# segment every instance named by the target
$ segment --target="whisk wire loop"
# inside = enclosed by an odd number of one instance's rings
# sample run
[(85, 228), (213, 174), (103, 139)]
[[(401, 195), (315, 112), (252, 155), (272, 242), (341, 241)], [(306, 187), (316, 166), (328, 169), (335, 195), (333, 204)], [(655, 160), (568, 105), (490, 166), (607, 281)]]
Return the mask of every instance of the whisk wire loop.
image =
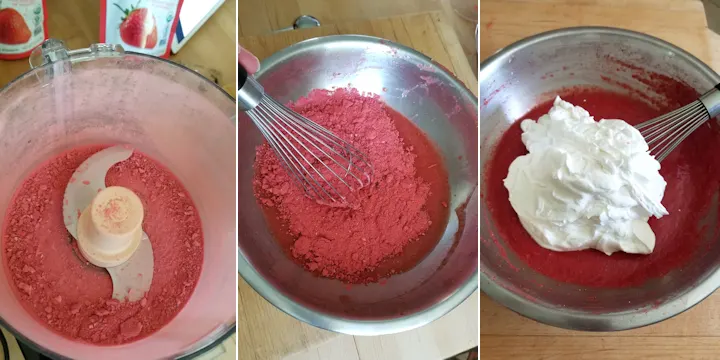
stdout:
[(650, 154), (655, 156), (658, 161), (664, 160), (679, 144), (704, 123), (711, 118), (710, 114), (704, 103), (699, 100), (683, 107), (635, 126), (638, 129), (648, 145)]
[[(281, 159), (284, 167), (292, 172), (295, 178), (306, 193), (313, 194), (315, 198), (333, 201), (333, 196), (330, 192), (340, 195), (340, 199), (344, 200), (335, 187), (329, 183), (325, 187), (319, 182), (328, 180), (317, 170), (303, 153), (299, 151), (288, 136), (292, 137), (295, 142), (299, 142), (297, 138), (288, 131), (280, 126), (278, 126), (276, 114), (272, 113), (270, 109), (258, 106), (256, 109), (259, 116), (259, 120), (265, 124), (272, 142), (266, 137), (270, 146)], [(317, 179), (313, 176), (308, 176), (309, 170), (305, 165), (311, 168), (321, 179)]]
[[(360, 161), (362, 167), (368, 168), (371, 172), (363, 173), (365, 179), (361, 179), (355, 172), (349, 171), (348, 174), (357, 180), (360, 185), (364, 186), (371, 182), (372, 174), (372, 167), (367, 157), (360, 151), (347, 141), (338, 137), (327, 129), (299, 114), (292, 112), (272, 98), (269, 98), (269, 102), (276, 109), (285, 114), (285, 119), (291, 122), (298, 121), (304, 133), (313, 138), (314, 141), (329, 142), (331, 145), (324, 144), (332, 153), (343, 158), (347, 158), (347, 162), (350, 170), (353, 170), (353, 165), (359, 163), (353, 160)], [(331, 157), (334, 162), (339, 165), (346, 166), (339, 163), (335, 157)], [(324, 152), (322, 147), (318, 148)], [(342, 153), (336, 150), (341, 149)]]
[[(300, 115), (300, 122), (294, 122), (285, 109), (274, 101), (270, 101), (269, 106), (273, 109), (277, 111), (279, 121), (288, 129), (297, 126), (297, 133), (304, 141), (300, 141), (296, 136), (290, 133), (294, 140), (298, 143), (328, 170), (340, 180), (345, 186), (351, 186), (342, 177), (349, 175), (353, 177), (358, 181), (361, 187), (363, 182), (351, 172), (347, 168), (345, 164), (341, 164), (337, 159), (339, 157), (344, 157), (348, 154), (341, 154), (335, 149), (338, 147), (345, 150), (346, 146), (340, 144), (332, 138), (321, 132), (317, 132), (324, 138), (321, 139), (306, 128), (311, 127), (311, 121)], [(341, 176), (332, 168), (319, 157), (316, 151), (318, 151), (326, 158), (330, 160), (339, 167), (347, 169), (345, 174)], [(315, 149), (311, 149), (305, 144), (312, 143), (310, 138), (315, 141), (330, 141), (334, 146), (328, 146), (326, 150), (319, 146)], [(325, 180), (324, 176), (315, 168), (316, 173)], [(330, 156), (332, 154), (337, 156)]]
[(284, 168), (292, 175), (293, 179), (298, 185), (302, 187), (305, 192), (316, 192), (321, 188), (319, 184), (308, 183), (301, 180), (301, 170), (298, 166), (298, 160), (289, 148), (277, 137), (275, 132), (270, 127), (271, 123), (268, 116), (262, 111), (259, 111), (248, 114), (252, 120), (261, 132), (270, 146), (278, 157), (279, 157)]
[(352, 191), (370, 184), (372, 180), (373, 169), (365, 155), (349, 143), (311, 120), (290, 110), (270, 97), (264, 97), (257, 106), (247, 112), (292, 178), (304, 191), (311, 198), (330, 204), (342, 204), (346, 201), (345, 192), (336, 186), (342, 185)]
[(347, 206), (346, 195), (371, 183), (374, 170), (366, 156), (351, 144), (320, 125), (293, 111), (266, 94), (262, 85), (249, 75), (244, 67), (238, 66), (238, 104), (241, 110), (245, 111), (264, 137), (280, 161), (282, 166), (302, 189), (307, 196), (317, 201), (331, 205)]

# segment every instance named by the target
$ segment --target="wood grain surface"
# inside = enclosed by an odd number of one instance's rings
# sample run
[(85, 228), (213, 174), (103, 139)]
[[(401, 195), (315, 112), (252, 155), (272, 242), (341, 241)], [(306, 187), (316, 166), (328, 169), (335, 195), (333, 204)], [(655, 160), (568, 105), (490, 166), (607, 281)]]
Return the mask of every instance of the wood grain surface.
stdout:
[[(236, 82), (235, 45), (236, 33), (235, 35), (236, 4), (235, 0), (227, 0), (205, 24), (171, 60), (182, 63), (215, 81), (227, 90), (233, 90)], [(99, 41), (100, 1), (92, 0), (48, 0), (47, 4), (49, 36), (64, 41), (69, 49), (84, 48)], [(236, 358), (236, 334), (198, 358), (200, 360), (228, 360)], [(0, 61), (0, 88), (29, 69), (28, 59), (11, 61)], [(24, 359), (16, 341), (8, 332), (3, 330), (9, 341), (11, 360)]]
[(315, 17), (324, 25), (334, 25), (357, 21), (391, 17), (439, 10), (441, 5), (440, 0), (398, 0), (394, 1), (380, 0), (367, 0), (363, 1), (351, 0), (238, 0), (238, 33), (239, 37), (262, 35), (290, 26), (299, 15), (311, 15)]
[[(438, 360), (466, 350), (477, 345), (477, 294), (468, 299), (459, 307), (443, 318), (425, 327), (397, 335), (373, 337), (353, 337), (332, 333), (306, 325), (281, 312), (262, 298), (240, 277), (238, 287), (238, 358), (242, 360), (273, 360), (292, 355), (289, 360), (343, 360), (347, 359), (380, 360), (410, 359), (417, 360)], [(471, 89), (477, 89), (477, 80), (465, 56), (453, 29), (441, 11), (381, 19), (345, 22), (312, 29), (239, 37), (239, 43), (262, 59), (294, 43), (313, 37), (336, 34), (363, 34), (381, 37), (412, 47), (428, 55), (452, 71)]]
[[(523, 317), (496, 303), (483, 294), (480, 301), (481, 359), (543, 359), (566, 360), (589, 359), (720, 359), (720, 294), (713, 295), (695, 307), (667, 321), (635, 330), (610, 333), (593, 333), (564, 330), (544, 325)], [(480, 55), (482, 60), (501, 48), (529, 35), (564, 27), (586, 25), (612, 26), (644, 32), (661, 38), (683, 48), (710, 65), (716, 71), (720, 70), (720, 36), (707, 29), (703, 7), (700, 1), (686, 0), (484, 0), (481, 5), (480, 26)]]
[[(222, 86), (232, 88), (236, 82), (235, 45), (235, 14), (236, 4), (235, 0), (227, 0), (218, 10), (188, 42), (177, 55), (172, 55), (171, 60), (181, 63), (195, 70), (217, 82)], [(69, 49), (85, 48), (99, 41), (100, 1), (94, 0), (49, 0), (47, 4), (49, 36), (64, 41)], [(10, 61), (0, 61), (0, 86), (4, 85), (21, 74), (29, 70), (29, 64), (27, 59)]]
[[(238, 0), (238, 33), (240, 37), (268, 34), (292, 25), (295, 19), (301, 15), (311, 15), (317, 18), (322, 25), (341, 26), (355, 22), (438, 11), (443, 12), (448, 22), (455, 31), (462, 49), (476, 76), (477, 76), (477, 47), (474, 34), (476, 22), (467, 21), (456, 14), (452, 5), (452, 0)], [(472, 2), (472, 0), (459, 0), (463, 2)]]

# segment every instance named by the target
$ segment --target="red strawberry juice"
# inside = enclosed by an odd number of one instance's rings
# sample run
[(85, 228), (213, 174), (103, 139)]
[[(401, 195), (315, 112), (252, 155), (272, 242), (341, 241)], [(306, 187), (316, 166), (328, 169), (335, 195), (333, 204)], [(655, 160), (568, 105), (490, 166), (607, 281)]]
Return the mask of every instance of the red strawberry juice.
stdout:
[(45, 4), (45, 0), (0, 0), (0, 60), (12, 60), (26, 58), (31, 54), (32, 50), (48, 38), (47, 20)]
[(183, 0), (112, 0), (101, 2), (100, 42), (105, 43), (119, 44), (126, 50), (166, 58), (170, 55), (170, 48), (179, 18), (179, 13)]

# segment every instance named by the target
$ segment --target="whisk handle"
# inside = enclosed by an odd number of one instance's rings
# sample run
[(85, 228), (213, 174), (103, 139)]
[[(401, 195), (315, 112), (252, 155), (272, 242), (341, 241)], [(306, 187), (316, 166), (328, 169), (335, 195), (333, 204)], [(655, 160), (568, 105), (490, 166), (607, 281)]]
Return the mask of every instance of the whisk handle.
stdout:
[(237, 96), (238, 104), (241, 110), (246, 111), (252, 110), (260, 104), (264, 96), (264, 89), (247, 71), (240, 63), (238, 66), (238, 85)]
[(248, 73), (244, 66), (240, 64), (238, 64), (238, 89), (242, 89), (248, 77)]
[(702, 95), (699, 100), (705, 107), (708, 113), (710, 119), (720, 115), (720, 84), (716, 84), (714, 88), (711, 89)]

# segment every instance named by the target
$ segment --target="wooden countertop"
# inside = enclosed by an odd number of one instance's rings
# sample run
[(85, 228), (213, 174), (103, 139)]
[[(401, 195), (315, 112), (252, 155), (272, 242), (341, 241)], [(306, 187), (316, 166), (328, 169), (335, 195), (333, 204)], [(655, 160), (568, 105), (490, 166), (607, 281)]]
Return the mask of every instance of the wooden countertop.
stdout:
[[(235, 15), (236, 4), (235, 0), (227, 0), (224, 4), (188, 42), (180, 51), (178, 55), (171, 56), (171, 60), (182, 63), (215, 81), (227, 90), (234, 89), (236, 80), (235, 47)], [(100, 2), (91, 0), (59, 1), (51, 0), (47, 2), (49, 37), (63, 40), (69, 49), (83, 48), (99, 41), (99, 28)], [(29, 64), (27, 59), (11, 61), (0, 61), (0, 88), (21, 74), (29, 70)], [(204, 360), (228, 360), (236, 358), (236, 334), (198, 358)], [(12, 360), (24, 359), (15, 339), (6, 331), (2, 329), (8, 339)]]
[[(235, 14), (236, 4), (234, 0), (227, 0), (222, 6), (188, 42), (177, 55), (172, 55), (170, 59), (183, 64), (213, 80), (217, 80), (220, 85), (229, 89), (234, 87), (236, 82), (235, 45)], [(85, 48), (99, 41), (99, 30), (100, 2), (91, 0), (77, 0), (73, 1), (47, 1), (49, 36), (64, 41), (69, 49)], [(21, 74), (29, 70), (29, 64), (27, 59), (10, 61), (0, 61), (0, 86), (3, 86)]]
[[(301, 15), (311, 15), (317, 18), (322, 25), (342, 26), (347, 23), (376, 19), (431, 12), (442, 11), (454, 30), (464, 53), (477, 78), (477, 47), (475, 39), (475, 27), (476, 23), (465, 20), (455, 13), (451, 3), (455, 0), (277, 0), (270, 1), (260, 0), (238, 0), (238, 36), (244, 36), (263, 35), (292, 25), (295, 19)], [(463, 0), (459, 2), (472, 3), (472, 0)]]
[[(239, 360), (273, 360), (277, 359), (300, 360), (391, 360), (402, 359), (425, 360), (440, 360), (467, 350), (477, 345), (477, 292), (446, 316), (422, 328), (391, 336), (355, 337), (333, 333), (315, 328), (300, 322), (280, 311), (257, 294), (243, 279), (239, 277), (238, 292), (238, 322)], [(471, 89), (477, 89), (477, 79), (450, 24), (441, 12), (428, 12), (382, 19), (343, 22), (318, 28), (263, 35), (239, 37), (239, 43), (262, 59), (283, 48), (305, 39), (329, 34), (363, 34), (381, 37), (410, 46), (428, 55), (452, 71)]]
[[(482, 359), (544, 359), (565, 360), (588, 359), (617, 360), (636, 359), (720, 359), (720, 294), (716, 293), (695, 307), (669, 320), (640, 329), (611, 333), (593, 333), (564, 330), (544, 325), (523, 317), (496, 303), (483, 294), (481, 298), (481, 337), (480, 354)], [(533, 1), (529, 0), (484, 0), (481, 5), (480, 52), (481, 61), (499, 49), (527, 36), (545, 31), (569, 26), (592, 25), (612, 26), (648, 33), (680, 46), (710, 65), (716, 71), (720, 71), (720, 37), (706, 28), (706, 20), (701, 2), (694, 0), (608, 0), (604, 1), (568, 0)]]

